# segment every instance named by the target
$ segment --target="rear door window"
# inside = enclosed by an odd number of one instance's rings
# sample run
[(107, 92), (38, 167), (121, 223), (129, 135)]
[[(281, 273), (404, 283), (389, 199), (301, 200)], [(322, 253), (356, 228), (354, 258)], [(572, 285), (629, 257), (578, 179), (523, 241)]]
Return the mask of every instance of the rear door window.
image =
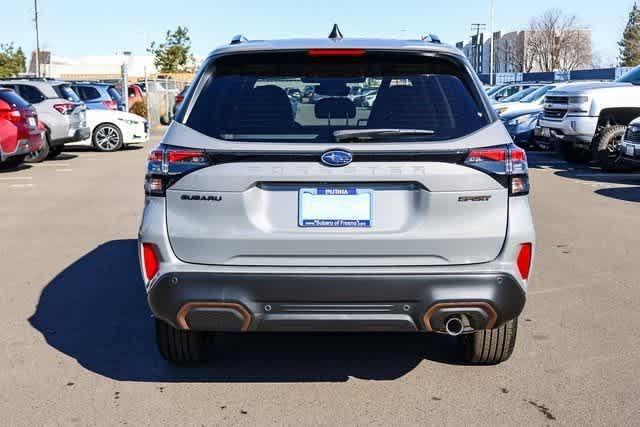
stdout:
[(76, 86), (72, 88), (77, 93), (81, 100), (86, 101), (91, 101), (100, 99), (101, 95), (99, 91), (94, 87), (90, 86)]
[[(219, 58), (210, 78), (199, 95), (186, 121), (186, 125), (208, 136), (231, 141), (292, 142), (334, 142), (336, 131), (394, 129), (428, 131), (415, 135), (394, 136), (390, 139), (439, 141), (461, 137), (482, 128), (491, 121), (481, 101), (479, 93), (462, 64), (450, 59), (405, 55), (381, 54), (350, 58), (314, 58), (303, 54), (272, 54), (237, 55)], [(289, 95), (295, 89), (310, 93), (309, 99), (302, 102)]]
[(70, 85), (66, 84), (57, 85), (53, 86), (54, 90), (59, 97), (72, 102), (81, 102), (81, 100), (78, 96), (73, 90)]

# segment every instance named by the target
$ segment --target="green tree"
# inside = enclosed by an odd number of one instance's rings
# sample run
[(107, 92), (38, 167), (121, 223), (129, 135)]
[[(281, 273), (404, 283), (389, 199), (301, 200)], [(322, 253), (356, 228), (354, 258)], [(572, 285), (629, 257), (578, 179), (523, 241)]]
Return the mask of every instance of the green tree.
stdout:
[(175, 31), (167, 31), (164, 42), (159, 44), (152, 42), (149, 50), (154, 56), (154, 63), (159, 72), (166, 73), (187, 72), (192, 71), (194, 59), (191, 53), (191, 41), (187, 27), (178, 26)]
[(620, 48), (620, 66), (635, 66), (640, 64), (640, 9), (635, 1), (631, 11), (629, 14), (629, 19), (626, 27), (624, 31), (622, 40), (618, 43)]
[(0, 77), (10, 77), (18, 75), (18, 74), (26, 71), (25, 64), (26, 66), (26, 58), (21, 48), (16, 49), (12, 43), (8, 44), (0, 44)]

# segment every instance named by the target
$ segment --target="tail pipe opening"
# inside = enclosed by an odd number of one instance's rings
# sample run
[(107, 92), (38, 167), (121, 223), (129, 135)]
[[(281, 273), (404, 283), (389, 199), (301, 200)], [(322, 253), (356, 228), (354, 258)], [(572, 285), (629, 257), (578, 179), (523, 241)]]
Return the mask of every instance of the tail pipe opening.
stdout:
[(456, 336), (462, 334), (465, 328), (463, 318), (459, 315), (451, 315), (447, 320), (445, 324), (445, 329), (448, 334), (452, 336)]
[(489, 303), (483, 302), (456, 302), (452, 303), (439, 303), (434, 305), (424, 314), (423, 321), (426, 330), (434, 332), (445, 333), (454, 336), (479, 330), (493, 328), (497, 319), (497, 314), (495, 310)]

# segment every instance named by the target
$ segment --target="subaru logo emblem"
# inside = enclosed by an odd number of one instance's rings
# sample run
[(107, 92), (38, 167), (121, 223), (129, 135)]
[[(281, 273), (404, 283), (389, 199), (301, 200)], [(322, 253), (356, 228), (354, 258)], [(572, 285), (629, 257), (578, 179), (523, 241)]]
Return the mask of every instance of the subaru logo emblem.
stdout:
[(321, 161), (326, 165), (334, 167), (340, 167), (345, 166), (351, 163), (353, 159), (352, 154), (346, 151), (340, 150), (332, 150), (324, 153), (321, 157)]

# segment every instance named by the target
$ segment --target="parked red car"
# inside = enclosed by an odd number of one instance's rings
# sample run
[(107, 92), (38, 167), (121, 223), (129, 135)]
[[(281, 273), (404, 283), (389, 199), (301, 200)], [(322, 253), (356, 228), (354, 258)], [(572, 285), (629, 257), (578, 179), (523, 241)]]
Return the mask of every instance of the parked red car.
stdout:
[(9, 164), (13, 165), (21, 163), (29, 154), (43, 149), (44, 143), (44, 128), (38, 121), (37, 114), (35, 108), (13, 91), (9, 89), (0, 88), (0, 164)]

